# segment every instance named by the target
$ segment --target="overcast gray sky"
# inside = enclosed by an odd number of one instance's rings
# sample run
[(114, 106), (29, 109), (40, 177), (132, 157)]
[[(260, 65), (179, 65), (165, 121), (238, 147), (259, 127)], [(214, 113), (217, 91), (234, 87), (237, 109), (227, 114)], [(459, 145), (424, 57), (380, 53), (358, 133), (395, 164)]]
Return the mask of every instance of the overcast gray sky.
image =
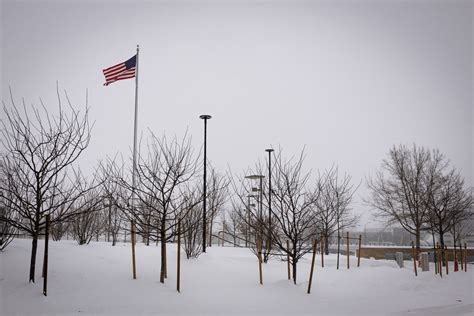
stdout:
[[(468, 184), (473, 184), (473, 3), (469, 1), (171, 1), (1, 1), (1, 98), (8, 101), (8, 86), (12, 87), (16, 98), (25, 97), (27, 103), (38, 103), (39, 96), (52, 108), (56, 107), (55, 86), (58, 79), (61, 88), (67, 90), (74, 103), (83, 104), (87, 87), (92, 118), (95, 122), (92, 141), (80, 162), (87, 169), (106, 156), (131, 150), (133, 134), (134, 80), (119, 81), (105, 88), (102, 69), (124, 61), (135, 54), (136, 44), (140, 44), (139, 103), (139, 131), (182, 135), (187, 128), (198, 150), (202, 143), (203, 125), (199, 114), (212, 114), (208, 125), (208, 157), (219, 170), (226, 171), (228, 165), (237, 173), (266, 157), (265, 148), (282, 146), (287, 155), (295, 154), (306, 145), (306, 166), (315, 170), (328, 168), (334, 163), (353, 176), (355, 183), (374, 173), (392, 145), (412, 143), (441, 150), (462, 173)], [(363, 182), (357, 200), (367, 193)], [(356, 202), (355, 211), (362, 212), (366, 208)]]

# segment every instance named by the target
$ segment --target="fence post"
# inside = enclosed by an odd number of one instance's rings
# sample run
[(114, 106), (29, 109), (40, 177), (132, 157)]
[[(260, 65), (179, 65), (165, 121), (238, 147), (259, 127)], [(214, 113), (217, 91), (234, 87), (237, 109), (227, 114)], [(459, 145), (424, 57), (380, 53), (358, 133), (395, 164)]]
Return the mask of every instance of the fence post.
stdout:
[(288, 276), (288, 280), (291, 280), (291, 275), (290, 262), (290, 258), (289, 254), (290, 250), (289, 244), (289, 240), (287, 240), (287, 266)]
[(136, 279), (136, 271), (135, 252), (135, 224), (133, 220), (131, 222), (131, 235), (132, 253), (132, 265), (133, 279)]
[(46, 215), (46, 221), (45, 242), (44, 254), (43, 271), (43, 292), (44, 296), (47, 296), (47, 288), (48, 268), (48, 253), (49, 233), (50, 219), (50, 215)]
[(360, 235), (359, 234), (359, 238), (358, 243), (359, 241), (358, 248), (358, 265), (356, 266), (360, 267), (361, 251), (361, 240), (362, 236)]
[(351, 268), (350, 267), (350, 263), (349, 252), (350, 251), (349, 246), (349, 232), (347, 232), (346, 237), (347, 235), (346, 239), (346, 243), (347, 259), (347, 269)]
[(307, 293), (310, 294), (312, 282), (312, 280), (314, 269), (315, 258), (316, 254), (317, 240), (314, 240), (313, 245), (313, 251), (311, 267), (310, 272), (308, 287)]
[(180, 292), (180, 265), (181, 247), (181, 219), (178, 219), (178, 231), (177, 250), (177, 292)]
[(414, 267), (415, 276), (417, 276), (417, 272), (416, 257), (416, 251), (414, 246), (414, 242), (413, 241), (411, 242), (412, 246), (412, 252)]

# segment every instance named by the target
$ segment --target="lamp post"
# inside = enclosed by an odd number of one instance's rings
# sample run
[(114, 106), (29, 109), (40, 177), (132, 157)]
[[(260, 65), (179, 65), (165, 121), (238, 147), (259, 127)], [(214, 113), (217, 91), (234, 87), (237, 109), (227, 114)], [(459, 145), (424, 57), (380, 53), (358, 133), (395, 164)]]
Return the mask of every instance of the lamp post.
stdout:
[(213, 118), (209, 115), (201, 115), (199, 118), (204, 120), (204, 165), (203, 186), (203, 226), (202, 249), (205, 254), (206, 250), (206, 201), (207, 197), (206, 186), (206, 179), (207, 175), (206, 171), (207, 163), (207, 120)]
[(263, 178), (266, 176), (260, 175), (250, 175), (245, 177), (246, 179), (255, 180), (259, 180), (259, 187), (258, 189), (254, 188), (252, 188), (252, 191), (259, 191), (260, 200), (259, 207), (259, 216), (261, 216), (262, 211), (263, 195), (262, 186)]
[(247, 195), (248, 200), (247, 211), (247, 217), (246, 234), (246, 238), (245, 243), (246, 241), (246, 247), (248, 247), (249, 235), (250, 219), (250, 215), (251, 207), (255, 207), (255, 204), (251, 204), (251, 198), (255, 198), (257, 196), (251, 195)]
[[(250, 175), (245, 177), (246, 179), (255, 180), (259, 180), (259, 188), (253, 188), (252, 186), (251, 192), (255, 192), (259, 191), (259, 195), (256, 196), (259, 201), (258, 206), (258, 213), (257, 217), (260, 222), (262, 215), (263, 191), (262, 190), (262, 183), (264, 176), (262, 175), (256, 174), (258, 175)], [(256, 231), (257, 234), (261, 234), (260, 228), (258, 226), (258, 231)], [(256, 238), (256, 243), (257, 245), (257, 240), (260, 236)]]
[[(264, 150), (269, 153), (268, 154), (268, 174), (269, 180), (268, 201), (268, 209), (269, 207), (268, 220), (269, 224), (268, 231), (268, 243), (267, 248), (269, 252), (272, 244), (272, 223), (271, 218), (272, 214), (271, 201), (272, 190), (271, 181), (271, 155), (274, 150), (275, 149), (269, 148)], [(268, 260), (268, 256), (264, 256), (264, 261), (267, 262)]]

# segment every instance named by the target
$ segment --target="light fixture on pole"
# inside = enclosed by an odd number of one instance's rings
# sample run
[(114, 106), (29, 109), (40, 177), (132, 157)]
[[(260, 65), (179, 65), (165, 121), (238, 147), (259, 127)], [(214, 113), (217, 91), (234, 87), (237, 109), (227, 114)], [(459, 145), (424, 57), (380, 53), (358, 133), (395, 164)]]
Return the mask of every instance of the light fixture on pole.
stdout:
[(245, 176), (246, 179), (255, 180), (259, 180), (259, 188), (252, 188), (252, 192), (256, 192), (258, 191), (260, 196), (259, 201), (259, 216), (263, 215), (262, 214), (263, 197), (262, 184), (263, 178), (266, 176), (260, 175), (248, 175), (250, 176)]
[(203, 186), (203, 225), (202, 250), (205, 254), (206, 250), (206, 203), (207, 197), (206, 186), (206, 182), (207, 172), (206, 174), (207, 166), (207, 120), (213, 118), (209, 115), (201, 115), (200, 118), (204, 120), (204, 165)]
[(248, 200), (247, 211), (247, 218), (246, 233), (246, 237), (245, 241), (246, 243), (246, 247), (248, 247), (249, 235), (250, 226), (251, 218), (250, 214), (251, 210), (251, 207), (255, 207), (255, 204), (251, 203), (251, 198), (258, 198), (258, 196), (252, 195), (247, 195)]
[[(271, 172), (271, 155), (274, 150), (275, 149), (269, 148), (264, 151), (268, 152), (268, 174), (269, 180), (268, 201), (268, 221), (269, 225), (268, 230), (268, 242), (267, 249), (271, 250), (272, 240), (271, 236), (272, 232), (272, 219), (271, 221), (272, 216), (271, 197), (272, 193)], [(268, 258), (269, 257), (265, 256), (264, 261), (267, 262)]]

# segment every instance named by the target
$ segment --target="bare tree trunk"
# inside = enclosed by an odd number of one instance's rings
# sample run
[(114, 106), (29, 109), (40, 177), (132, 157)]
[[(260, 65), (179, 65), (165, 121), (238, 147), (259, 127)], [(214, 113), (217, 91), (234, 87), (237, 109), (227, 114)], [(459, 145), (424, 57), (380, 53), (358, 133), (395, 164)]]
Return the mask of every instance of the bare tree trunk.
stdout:
[(165, 276), (166, 262), (166, 242), (165, 238), (162, 238), (161, 243), (161, 265), (160, 278), (160, 282), (163, 283), (164, 283)]
[(324, 237), (324, 250), (326, 255), (329, 255), (329, 237), (330, 239), (329, 235), (323, 235)]
[(32, 242), (32, 249), (31, 254), (30, 267), (29, 282), (35, 282), (35, 270), (36, 258), (38, 239), (38, 234), (34, 234)]
[(454, 261), (457, 257), (456, 242), (456, 228), (455, 230), (456, 226), (454, 225), (453, 225), (453, 238), (454, 254)]
[[(440, 233), (439, 233), (441, 248), (444, 249), (445, 249), (444, 236), (444, 231), (443, 233), (442, 228), (440, 228)], [(445, 250), (440, 253), (442, 254), (442, 258), (440, 258), (442, 265), (445, 266), (446, 264), (445, 258), (446, 254)]]
[(111, 223), (111, 211), (112, 205), (109, 200), (109, 204), (110, 203), (108, 210), (108, 217), (107, 234), (107, 242), (110, 242)]
[(420, 249), (420, 245), (421, 235), (420, 228), (417, 228), (416, 233), (416, 248), (417, 254), (419, 253)]
[(293, 249), (292, 260), (293, 280), (295, 285), (296, 285), (297, 271), (297, 243), (295, 240), (293, 243)]
[(292, 269), (293, 273), (293, 280), (295, 285), (296, 285), (297, 269), (297, 261), (296, 263), (295, 259), (293, 259)]
[(209, 242), (208, 247), (211, 247), (212, 245), (212, 228), (213, 224), (212, 217), (209, 225)]
[(167, 246), (165, 242), (164, 251), (164, 277), (167, 278)]
[(150, 242), (150, 221), (148, 217), (147, 225), (148, 223), (146, 230), (146, 246), (149, 246)]
[(339, 269), (339, 265), (340, 249), (340, 240), (341, 236), (340, 238), (339, 233), (338, 231), (337, 244), (337, 269)]
[(436, 245), (435, 240), (434, 231), (432, 228), (431, 230), (433, 245), (434, 262), (435, 266), (435, 275), (437, 272), (437, 266), (438, 268), (437, 261), (437, 256)]

